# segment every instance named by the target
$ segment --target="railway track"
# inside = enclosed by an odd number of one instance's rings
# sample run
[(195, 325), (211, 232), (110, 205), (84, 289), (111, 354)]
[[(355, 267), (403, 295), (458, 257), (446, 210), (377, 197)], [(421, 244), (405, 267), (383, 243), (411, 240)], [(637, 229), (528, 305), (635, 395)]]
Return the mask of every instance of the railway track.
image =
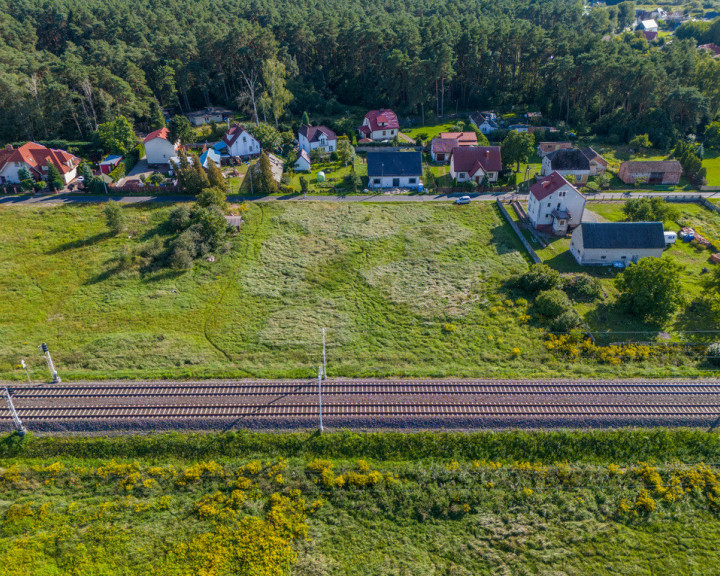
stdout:
[[(720, 381), (698, 380), (551, 381), (455, 380), (337, 380), (323, 381), (323, 418), (331, 425), (358, 427), (423, 427), (428, 428), (490, 426), (548, 426), (681, 425), (713, 426), (720, 421)], [(156, 382), (86, 382), (52, 385), (21, 385), (10, 387), (17, 414), (30, 430), (70, 430), (155, 429), (181, 427), (211, 428), (221, 426), (275, 427), (314, 426), (319, 418), (317, 381), (312, 380), (244, 380), (240, 381)], [(11, 413), (0, 409), (0, 428), (11, 427)]]
[[(637, 395), (660, 394), (674, 395), (693, 394), (720, 394), (720, 383), (691, 381), (665, 382), (641, 381), (616, 381), (612, 382), (584, 381), (563, 382), (543, 381), (538, 382), (475, 380), (459, 381), (412, 381), (391, 380), (382, 382), (374, 381), (328, 381), (323, 383), (323, 395), (446, 395), (486, 394), (519, 395)], [(294, 381), (262, 381), (218, 383), (191, 382), (179, 384), (145, 383), (91, 384), (63, 385), (18, 386), (12, 388), (13, 399), (69, 398), (107, 398), (140, 397), (244, 396), (317, 395), (317, 381), (298, 380)]]
[[(570, 417), (574, 416), (587, 417), (629, 416), (644, 417), (698, 416), (703, 417), (720, 415), (720, 404), (665, 405), (661, 404), (630, 405), (620, 404), (490, 404), (394, 404), (330, 404), (323, 407), (324, 417), (528, 417), (549, 416)], [(55, 408), (21, 408), (17, 410), (23, 421), (138, 419), (238, 418), (250, 416), (264, 418), (318, 418), (319, 412), (317, 404), (274, 404), (257, 406), (249, 405), (230, 406), (216, 405), (172, 407), (160, 406), (126, 407), (108, 406), (88, 408), (59, 407)]]

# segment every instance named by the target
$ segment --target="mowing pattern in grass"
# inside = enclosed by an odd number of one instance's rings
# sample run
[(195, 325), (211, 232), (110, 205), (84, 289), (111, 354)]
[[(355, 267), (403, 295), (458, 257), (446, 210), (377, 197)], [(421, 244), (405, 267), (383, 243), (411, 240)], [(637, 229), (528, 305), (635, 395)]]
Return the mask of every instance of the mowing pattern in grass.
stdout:
[[(605, 432), (582, 432), (384, 435), (332, 434), (255, 435), (244, 433), (102, 438), (2, 438), (0, 449), (5, 456), (0, 463), (0, 574), (185, 575), (229, 576), (236, 574), (318, 576), (400, 576), (408, 574), (532, 574), (713, 575), (720, 560), (717, 494), (720, 489), (720, 475), (716, 463), (717, 445), (706, 432), (695, 431), (638, 430)], [(637, 461), (644, 455), (662, 458), (657, 465)]]

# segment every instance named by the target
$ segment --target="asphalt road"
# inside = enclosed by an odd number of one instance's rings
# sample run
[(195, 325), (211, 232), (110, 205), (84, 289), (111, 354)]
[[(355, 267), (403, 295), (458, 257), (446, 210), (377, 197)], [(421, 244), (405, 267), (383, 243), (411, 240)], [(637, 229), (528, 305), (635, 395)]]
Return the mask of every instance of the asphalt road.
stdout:
[[(229, 196), (228, 199), (233, 202), (317, 201), (328, 202), (446, 202), (453, 201), (464, 193), (438, 195), (430, 194), (376, 194), (354, 195), (307, 195), (297, 194), (281, 196)], [(0, 197), (0, 205), (53, 205), (91, 203), (100, 203), (112, 200), (125, 204), (156, 202), (172, 203), (193, 201), (192, 197), (180, 195), (142, 196), (131, 196), (68, 194), (58, 194), (56, 195), (21, 195)], [(685, 195), (684, 193), (634, 192), (627, 193), (618, 192), (588, 195), (588, 200), (625, 200), (629, 198), (674, 196)], [(526, 196), (509, 193), (500, 195), (490, 194), (468, 193), (475, 201), (487, 201), (506, 200), (516, 197), (521, 199)], [(693, 192), (688, 196), (718, 197), (718, 192)]]

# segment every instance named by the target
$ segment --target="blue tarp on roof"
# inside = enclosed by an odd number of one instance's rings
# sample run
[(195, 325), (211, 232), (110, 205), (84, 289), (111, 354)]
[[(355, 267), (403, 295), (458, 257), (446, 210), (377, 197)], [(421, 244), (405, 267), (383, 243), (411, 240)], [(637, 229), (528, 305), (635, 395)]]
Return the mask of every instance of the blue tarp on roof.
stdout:
[(209, 157), (218, 167), (220, 165), (221, 157), (220, 153), (213, 148), (208, 148), (200, 157), (201, 165), (205, 168), (209, 167), (207, 161)]

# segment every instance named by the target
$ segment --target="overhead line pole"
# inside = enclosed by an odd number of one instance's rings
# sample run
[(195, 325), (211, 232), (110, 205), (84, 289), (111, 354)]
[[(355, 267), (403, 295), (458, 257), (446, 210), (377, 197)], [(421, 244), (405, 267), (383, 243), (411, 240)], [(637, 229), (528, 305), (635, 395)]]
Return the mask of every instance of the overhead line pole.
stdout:
[(322, 381), (323, 367), (324, 366), (320, 365), (318, 371), (318, 390), (319, 412), (319, 429), (321, 433), (323, 431), (322, 408)]

